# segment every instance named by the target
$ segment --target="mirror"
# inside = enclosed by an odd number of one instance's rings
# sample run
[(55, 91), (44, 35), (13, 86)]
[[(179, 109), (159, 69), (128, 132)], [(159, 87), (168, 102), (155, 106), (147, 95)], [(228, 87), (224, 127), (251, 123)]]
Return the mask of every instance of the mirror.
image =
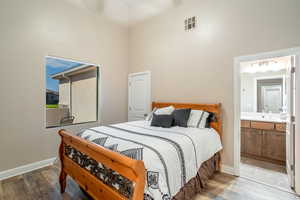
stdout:
[(285, 103), (285, 70), (276, 72), (254, 73), (245, 73), (241, 74), (241, 112), (248, 113), (269, 113), (278, 114), (283, 112)]
[(257, 112), (268, 113), (279, 113), (282, 111), (283, 101), (283, 81), (282, 77), (277, 79), (258, 79), (256, 80), (257, 98)]
[(47, 128), (77, 124), (90, 122), (94, 122), (98, 120), (98, 96), (99, 74), (99, 68), (97, 65), (59, 58), (47, 56), (45, 59), (46, 74), (46, 103), (45, 107), (46, 111), (46, 126)]

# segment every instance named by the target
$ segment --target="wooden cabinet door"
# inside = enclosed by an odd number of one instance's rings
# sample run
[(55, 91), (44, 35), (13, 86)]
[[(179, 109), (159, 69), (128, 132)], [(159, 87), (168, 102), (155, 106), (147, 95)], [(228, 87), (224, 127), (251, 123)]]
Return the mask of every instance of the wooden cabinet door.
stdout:
[(262, 153), (264, 157), (272, 159), (281, 161), (285, 161), (286, 157), (286, 142), (285, 133), (281, 132), (273, 131), (264, 131), (263, 138), (263, 149)]
[(245, 130), (246, 132), (247, 128), (241, 128), (241, 152), (242, 154), (246, 153), (245, 146)]
[(244, 133), (245, 138), (244, 142), (245, 148), (245, 152), (248, 154), (256, 156), (261, 156), (262, 154), (262, 130), (254, 129), (245, 129)]

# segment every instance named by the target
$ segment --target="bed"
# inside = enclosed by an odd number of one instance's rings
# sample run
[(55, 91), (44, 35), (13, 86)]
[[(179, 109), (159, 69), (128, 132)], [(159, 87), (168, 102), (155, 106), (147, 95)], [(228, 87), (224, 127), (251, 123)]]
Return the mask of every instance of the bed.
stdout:
[(193, 104), (165, 103), (153, 102), (152, 107), (159, 108), (166, 107), (172, 105), (176, 108), (191, 108), (195, 110), (202, 110), (215, 114), (215, 120), (210, 123), (210, 128), (185, 128), (181, 127), (163, 128), (150, 126), (149, 122), (144, 120), (97, 127), (85, 130), (75, 135), (64, 130), (60, 130), (59, 133), (62, 138), (59, 153), (61, 163), (60, 184), (62, 193), (65, 191), (67, 175), (71, 176), (92, 198), (104, 200), (124, 200), (128, 199), (137, 200), (168, 200), (172, 199), (181, 200), (190, 199), (204, 188), (207, 181), (214, 173), (220, 169), (220, 152), (222, 148), (221, 140), (222, 136), (221, 104)]

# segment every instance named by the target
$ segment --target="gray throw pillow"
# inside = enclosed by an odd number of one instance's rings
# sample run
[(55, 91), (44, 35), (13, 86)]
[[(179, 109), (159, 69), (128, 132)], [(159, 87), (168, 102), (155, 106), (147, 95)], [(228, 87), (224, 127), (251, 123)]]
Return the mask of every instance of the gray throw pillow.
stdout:
[(173, 120), (173, 115), (157, 115), (154, 113), (153, 112), (153, 117), (151, 122), (151, 126), (160, 127), (166, 128), (170, 128), (172, 126)]
[(187, 125), (189, 118), (191, 110), (190, 108), (188, 109), (176, 109), (172, 114), (174, 119), (173, 124), (173, 126), (187, 127)]

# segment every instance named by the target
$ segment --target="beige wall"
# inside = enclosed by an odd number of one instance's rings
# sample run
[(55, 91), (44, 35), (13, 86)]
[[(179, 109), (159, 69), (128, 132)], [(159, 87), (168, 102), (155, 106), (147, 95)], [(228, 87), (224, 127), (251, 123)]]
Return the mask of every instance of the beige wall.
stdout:
[[(97, 14), (91, 9), (74, 5), (70, 1), (54, 0), (28, 0), (24, 1), (14, 0), (8, 0), (0, 2), (0, 22), (1, 26), (0, 37), (0, 89), (1, 93), (0, 102), (2, 107), (0, 117), (0, 171), (6, 170), (30, 163), (50, 158), (57, 155), (59, 139), (56, 133), (58, 129), (45, 129), (45, 119), (46, 113), (45, 106), (45, 60), (44, 56), (48, 55), (68, 58), (89, 63), (102, 64), (102, 83), (101, 87), (102, 95), (100, 102), (103, 106), (101, 112), (102, 123), (124, 122), (127, 118), (127, 85), (128, 63), (128, 29), (122, 25), (108, 19), (101, 14), (101, 7), (97, 7)], [(98, 123), (71, 126), (66, 128), (75, 131), (83, 128), (98, 125)]]
[[(166, 101), (208, 103), (223, 103), (224, 132), (223, 144), (224, 143), (223, 163), (233, 167), (233, 57), (293, 47), (300, 46), (300, 0), (228, 0), (224, 1), (208, 0), (187, 0), (177, 6), (158, 16), (136, 25), (130, 29), (130, 48), (129, 71), (136, 72), (148, 70), (152, 71), (152, 99), (156, 101)], [(184, 19), (196, 15), (198, 22), (196, 31), (184, 32)]]
[(72, 82), (72, 114), (75, 118), (74, 123), (79, 123), (92, 121), (96, 121), (97, 117), (97, 82), (97, 72), (96, 70), (92, 70), (87, 72), (72, 76), (71, 78)]

